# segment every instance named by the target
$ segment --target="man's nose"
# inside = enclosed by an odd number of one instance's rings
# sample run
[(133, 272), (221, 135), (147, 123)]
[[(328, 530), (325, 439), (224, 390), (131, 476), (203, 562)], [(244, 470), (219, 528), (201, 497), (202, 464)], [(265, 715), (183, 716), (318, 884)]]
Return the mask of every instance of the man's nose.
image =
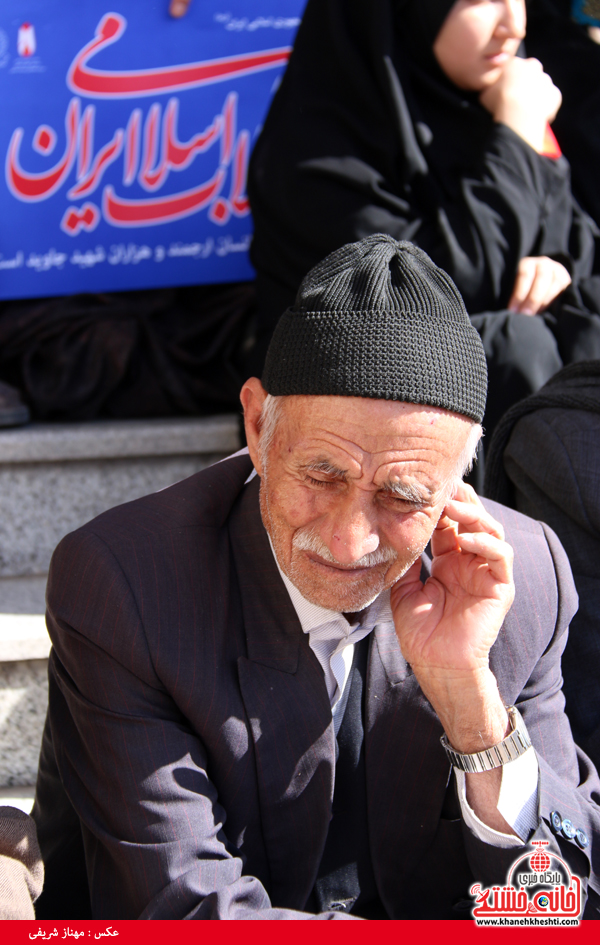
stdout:
[(340, 564), (351, 565), (366, 555), (377, 550), (379, 543), (379, 537), (375, 521), (375, 515), (372, 506), (372, 496), (348, 497), (337, 506), (321, 535), (331, 553)]

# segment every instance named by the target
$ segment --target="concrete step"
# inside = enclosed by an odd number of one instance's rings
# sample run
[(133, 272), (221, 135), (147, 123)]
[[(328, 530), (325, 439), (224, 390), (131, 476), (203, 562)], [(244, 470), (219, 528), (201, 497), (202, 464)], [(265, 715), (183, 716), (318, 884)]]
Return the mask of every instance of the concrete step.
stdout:
[(0, 665), (11, 662), (47, 659), (49, 655), (51, 644), (47, 631), (44, 614), (20, 614), (0, 613)]
[(0, 577), (0, 614), (13, 614), (18, 615), (43, 614), (45, 610), (45, 604), (46, 574), (31, 576)]
[(47, 705), (47, 659), (34, 658), (0, 662), (0, 787), (13, 787), (35, 783), (42, 734)]
[(161, 489), (198, 471), (239, 448), (239, 420), (234, 414), (219, 417), (140, 421), (101, 421), (83, 424), (37, 424), (13, 430), (0, 430), (0, 577), (41, 576), (46, 575), (53, 549), (64, 535), (109, 508)]
[(64, 535), (107, 509), (158, 490), (187, 477), (239, 449), (239, 418), (233, 414), (219, 417), (141, 421), (104, 421), (76, 424), (39, 424), (12, 430), (0, 430), (0, 787), (16, 797), (23, 786), (34, 784), (47, 700), (47, 658), (51, 647), (43, 617), (46, 577), (52, 551)]

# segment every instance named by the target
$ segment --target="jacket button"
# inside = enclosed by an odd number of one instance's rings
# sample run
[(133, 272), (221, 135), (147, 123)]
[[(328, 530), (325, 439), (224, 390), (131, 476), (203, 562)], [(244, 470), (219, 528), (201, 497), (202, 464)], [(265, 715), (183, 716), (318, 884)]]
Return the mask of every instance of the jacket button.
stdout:
[(577, 829), (575, 834), (577, 844), (583, 849), (587, 848), (589, 845), (589, 839), (586, 833), (582, 829)]
[(560, 833), (562, 826), (562, 818), (559, 812), (553, 811), (550, 815), (550, 822), (553, 829), (556, 833)]
[(576, 834), (576, 829), (570, 819), (564, 819), (561, 826), (562, 832), (566, 838), (571, 840), (575, 838)]

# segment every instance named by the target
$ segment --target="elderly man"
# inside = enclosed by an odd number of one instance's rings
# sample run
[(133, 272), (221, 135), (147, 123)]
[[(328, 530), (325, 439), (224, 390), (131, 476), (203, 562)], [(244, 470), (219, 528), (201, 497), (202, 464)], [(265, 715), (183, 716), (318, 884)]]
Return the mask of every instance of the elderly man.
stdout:
[(249, 455), (238, 455), (158, 494), (112, 510), (64, 540), (55, 554), (49, 585), (49, 625), (54, 644), (50, 673), (50, 704), (35, 811), (49, 881), (43, 915), (84, 911), (63, 897), (86, 874), (95, 918), (439, 918), (469, 916), (471, 884), (504, 883), (507, 869), (533, 838), (546, 840), (582, 879), (594, 911), (599, 887), (591, 867), (591, 843), (600, 815), (590, 796), (600, 789), (595, 771), (573, 745), (560, 688), (560, 655), (576, 600), (565, 554), (549, 529), (501, 506), (483, 505), (460, 478), (476, 447), (485, 403), (485, 357), (453, 282), (414, 246), (377, 235), (336, 251), (307, 276), (272, 340), (263, 380), (249, 379), (242, 391)]

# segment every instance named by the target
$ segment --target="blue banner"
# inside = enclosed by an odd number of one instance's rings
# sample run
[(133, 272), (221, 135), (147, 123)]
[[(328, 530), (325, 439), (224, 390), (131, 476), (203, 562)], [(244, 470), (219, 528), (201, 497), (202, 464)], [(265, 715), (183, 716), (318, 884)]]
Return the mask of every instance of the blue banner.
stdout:
[(186, 16), (178, 20), (168, 17), (168, 0), (2, 0), (0, 7), (0, 143), (4, 169), (0, 192), (0, 299), (243, 280), (254, 276), (247, 256), (252, 227), (245, 185), (249, 155), (289, 56), (306, 0), (193, 0)]

